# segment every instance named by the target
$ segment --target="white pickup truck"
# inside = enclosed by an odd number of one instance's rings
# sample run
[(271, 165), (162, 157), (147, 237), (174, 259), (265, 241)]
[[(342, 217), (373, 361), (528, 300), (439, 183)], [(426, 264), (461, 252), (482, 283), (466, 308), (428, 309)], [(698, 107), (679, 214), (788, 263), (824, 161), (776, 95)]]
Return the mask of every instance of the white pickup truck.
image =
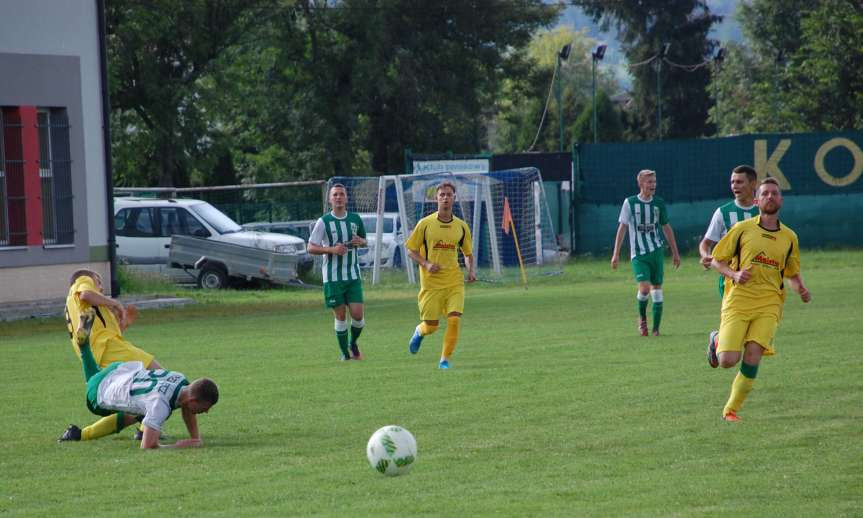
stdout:
[[(199, 286), (205, 288), (224, 288), (231, 278), (247, 280), (260, 279), (283, 283), (295, 280), (300, 273), (311, 267), (312, 259), (303, 240), (294, 236), (264, 232), (246, 231), (227, 216), (208, 203), (200, 200), (182, 199), (114, 198), (117, 260), (135, 269), (168, 275), (172, 280), (196, 280)], [(199, 257), (189, 258), (189, 253), (197, 253)]]

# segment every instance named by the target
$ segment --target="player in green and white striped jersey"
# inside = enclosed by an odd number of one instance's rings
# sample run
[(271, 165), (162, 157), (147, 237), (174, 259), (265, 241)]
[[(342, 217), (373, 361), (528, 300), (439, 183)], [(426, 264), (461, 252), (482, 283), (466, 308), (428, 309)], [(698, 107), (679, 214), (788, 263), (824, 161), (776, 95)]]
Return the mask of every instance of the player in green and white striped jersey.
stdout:
[(641, 170), (636, 177), (640, 190), (639, 194), (625, 199), (620, 214), (611, 262), (612, 270), (617, 268), (624, 232), (629, 234), (631, 261), (638, 287), (637, 296), (639, 315), (639, 331), (642, 336), (648, 336), (646, 312), (649, 294), (653, 296), (653, 335), (658, 336), (662, 316), (663, 304), (664, 249), (667, 244), (671, 250), (674, 267), (679, 268), (680, 258), (673, 230), (669, 222), (665, 202), (655, 195), (656, 185), (656, 172), (651, 170)]
[[(712, 260), (712, 250), (715, 244), (737, 223), (759, 215), (759, 210), (755, 197), (758, 184), (757, 173), (754, 168), (748, 165), (739, 165), (732, 170), (730, 181), (730, 187), (735, 199), (717, 208), (712, 217), (707, 230), (699, 246), (700, 262), (706, 269), (710, 269)], [(718, 337), (718, 330), (714, 330), (709, 333), (707, 352), (708, 362), (714, 368), (718, 366), (719, 362), (713, 343)], [(720, 274), (718, 283), (720, 299), (724, 297), (725, 277)]]
[[(730, 187), (734, 196), (733, 200), (717, 208), (712, 217), (706, 233), (699, 245), (700, 261), (705, 268), (709, 270), (712, 259), (712, 248), (728, 231), (736, 223), (756, 216), (760, 213), (755, 200), (755, 193), (757, 186), (757, 173), (753, 167), (746, 165), (739, 165), (732, 170), (730, 181)], [(720, 299), (724, 292), (724, 277), (720, 275), (719, 280)]]
[[(357, 341), (365, 325), (364, 318), (362, 277), (359, 265), (357, 248), (366, 246), (366, 232), (361, 218), (358, 214), (347, 211), (348, 196), (346, 187), (341, 184), (333, 184), (330, 189), (328, 196), (332, 211), (318, 219), (310, 235), (308, 249), (309, 253), (323, 256), (322, 274), (325, 306), (332, 309), (335, 319), (335, 329), (342, 360), (362, 360)], [(348, 340), (347, 308), (351, 315), (350, 352)]]

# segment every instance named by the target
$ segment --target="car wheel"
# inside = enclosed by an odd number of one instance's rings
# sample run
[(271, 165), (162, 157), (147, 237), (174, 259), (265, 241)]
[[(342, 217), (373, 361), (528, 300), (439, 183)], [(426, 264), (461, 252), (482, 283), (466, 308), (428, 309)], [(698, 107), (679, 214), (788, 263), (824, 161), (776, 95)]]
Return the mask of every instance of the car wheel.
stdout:
[(207, 265), (202, 268), (198, 277), (198, 286), (203, 289), (221, 289), (226, 288), (228, 279), (227, 275), (223, 269), (217, 266)]

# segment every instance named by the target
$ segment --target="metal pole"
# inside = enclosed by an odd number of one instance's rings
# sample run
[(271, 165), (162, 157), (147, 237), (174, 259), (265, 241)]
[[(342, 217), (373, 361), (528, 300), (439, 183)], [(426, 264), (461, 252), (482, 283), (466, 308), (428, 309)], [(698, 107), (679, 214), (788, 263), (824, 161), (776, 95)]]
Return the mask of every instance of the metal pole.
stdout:
[(661, 125), (662, 117), (662, 108), (661, 85), (661, 77), (662, 59), (660, 58), (657, 63), (657, 124), (658, 140), (662, 140), (662, 129)]
[(597, 128), (596, 95), (596, 64), (597, 60), (595, 55), (592, 60), (592, 119), (593, 141), (595, 144), (597, 141)]
[(556, 95), (559, 113), (559, 152), (563, 151), (564, 130), (563, 117), (562, 95), (561, 80), (561, 58), (558, 54), (557, 61)]

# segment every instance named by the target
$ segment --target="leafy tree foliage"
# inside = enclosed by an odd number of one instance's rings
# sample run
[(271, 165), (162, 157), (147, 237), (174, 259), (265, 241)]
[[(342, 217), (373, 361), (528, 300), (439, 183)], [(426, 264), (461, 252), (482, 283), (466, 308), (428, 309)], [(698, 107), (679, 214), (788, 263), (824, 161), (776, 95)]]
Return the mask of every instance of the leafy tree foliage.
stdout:
[(114, 135), (120, 182), (157, 183), (162, 186), (187, 185), (194, 164), (215, 161), (210, 149), (220, 133), (211, 126), (209, 116), (201, 110), (199, 97), (200, 83), (217, 57), (246, 34), (268, 2), (261, 0), (153, 0), (148, 2), (122, 1), (106, 3), (110, 93), (112, 105), (112, 126)]
[[(523, 72), (505, 80), (497, 104), (498, 113), (493, 125), (495, 132), (490, 148), (498, 152), (557, 151), (560, 147), (560, 125), (564, 124), (564, 149), (568, 150), (573, 141), (581, 140), (577, 120), (582, 111), (592, 109), (591, 89), (592, 75), (591, 53), (597, 42), (586, 35), (585, 31), (574, 31), (566, 26), (552, 30), (538, 33), (524, 51)], [(615, 91), (618, 87), (615, 77), (600, 65), (597, 70), (598, 99), (605, 90)], [(600, 124), (619, 125), (620, 118), (617, 110), (609, 102)], [(561, 62), (554, 82), (559, 53), (566, 44), (571, 44), (569, 57)], [(562, 121), (556, 90), (559, 79), (561, 88)]]
[(598, 2), (594, 0), (573, 0), (573, 4), (580, 6), (606, 30), (613, 25), (617, 28), (622, 48), (632, 66), (631, 71), (634, 77), (632, 127), (628, 129), (632, 138), (656, 138), (659, 134), (657, 127), (657, 58), (650, 65), (634, 66), (657, 55), (666, 43), (670, 43), (669, 51), (660, 71), (662, 112), (662, 136), (672, 138), (692, 138), (714, 133), (706, 118), (711, 102), (706, 90), (710, 77), (708, 69), (704, 67), (691, 69), (686, 67), (711, 60), (717, 43), (708, 38), (709, 29), (722, 18), (711, 13), (705, 0), (644, 0), (637, 2)]
[(560, 9), (537, 0), (513, 2), (498, 0), (444, 0), (428, 4), (407, 0), (154, 0), (150, 2), (119, 0), (108, 4), (109, 52), (118, 182), (175, 185), (221, 181), (235, 174), (239, 181), (268, 181), (402, 170), (404, 150), (477, 152), (487, 148), (486, 128), (503, 78), (525, 73), (520, 52), (537, 29), (555, 22)]
[(747, 40), (747, 45), (731, 45), (722, 68), (716, 71), (709, 89), (717, 104), (711, 112), (711, 119), (718, 126), (720, 134), (764, 132), (823, 131), (857, 129), (863, 127), (863, 4), (849, 0), (825, 0), (821, 2), (809, 2), (802, 0), (754, 0), (740, 6), (738, 16)]

